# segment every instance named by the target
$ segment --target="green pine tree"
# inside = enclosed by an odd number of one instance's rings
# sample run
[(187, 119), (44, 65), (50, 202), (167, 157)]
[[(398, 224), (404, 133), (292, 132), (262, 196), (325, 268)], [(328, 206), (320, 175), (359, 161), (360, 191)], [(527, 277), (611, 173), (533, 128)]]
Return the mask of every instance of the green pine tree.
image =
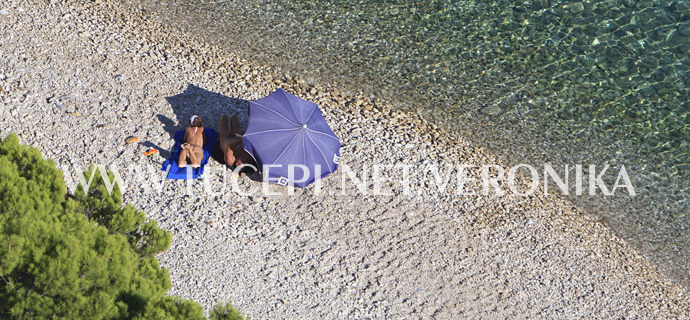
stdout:
[[(10, 135), (0, 142), (0, 318), (25, 319), (63, 318), (70, 319), (204, 319), (202, 308), (198, 303), (164, 295), (171, 286), (167, 270), (160, 267), (154, 255), (168, 248), (171, 240), (170, 232), (159, 229), (155, 221), (147, 220), (144, 213), (129, 205), (122, 205), (120, 190), (116, 188), (109, 194), (99, 174), (94, 174), (94, 180), (88, 192), (78, 189), (73, 196), (67, 195), (62, 173), (56, 169), (53, 160), (44, 160), (37, 149), (21, 146), (16, 135)], [(241, 315), (230, 306), (218, 306), (231, 311), (222, 313), (234, 316), (216, 319), (242, 319)]]

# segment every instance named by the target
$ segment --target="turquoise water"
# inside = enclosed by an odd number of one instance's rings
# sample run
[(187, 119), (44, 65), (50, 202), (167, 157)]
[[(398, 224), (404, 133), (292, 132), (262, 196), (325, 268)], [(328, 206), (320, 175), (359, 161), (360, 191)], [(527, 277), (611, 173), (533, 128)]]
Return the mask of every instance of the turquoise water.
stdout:
[(145, 0), (145, 4), (168, 23), (252, 59), (262, 61), (317, 84), (331, 83), (350, 91), (383, 98), (433, 119), (490, 149), (512, 163), (585, 163), (626, 165), (638, 193), (637, 197), (621, 196), (572, 197), (580, 207), (600, 218), (667, 274), (687, 285), (690, 281), (690, 211), (687, 200), (690, 189), (690, 1), (639, 0), (579, 1), (534, 0), (526, 2), (504, 1), (270, 1)]

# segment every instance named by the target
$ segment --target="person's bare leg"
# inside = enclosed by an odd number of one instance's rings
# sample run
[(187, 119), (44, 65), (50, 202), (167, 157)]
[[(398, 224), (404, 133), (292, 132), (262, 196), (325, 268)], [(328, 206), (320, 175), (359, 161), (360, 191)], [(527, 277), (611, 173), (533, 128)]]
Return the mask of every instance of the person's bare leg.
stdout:
[(239, 135), (241, 134), (241, 130), (238, 118), (236, 114), (232, 114), (230, 122), (231, 126), (231, 133), (234, 135)]
[(228, 118), (226, 115), (222, 115), (220, 119), (219, 128), (219, 144), (220, 148), (224, 155), (225, 156), (226, 155), (226, 151), (228, 146), (232, 140), (228, 130)]
[(188, 152), (188, 155), (193, 168), (197, 168), (200, 167), (202, 159), (203, 159), (203, 150), (200, 152), (196, 152), (192, 151)]
[(222, 115), (220, 118), (219, 127), (219, 134), (221, 137), (225, 137), (229, 135), (228, 128), (228, 118), (226, 115)]
[(187, 149), (182, 149), (180, 153), (180, 155), (178, 159), (178, 167), (180, 167), (181, 168), (186, 166), (187, 164), (187, 158), (190, 153)]

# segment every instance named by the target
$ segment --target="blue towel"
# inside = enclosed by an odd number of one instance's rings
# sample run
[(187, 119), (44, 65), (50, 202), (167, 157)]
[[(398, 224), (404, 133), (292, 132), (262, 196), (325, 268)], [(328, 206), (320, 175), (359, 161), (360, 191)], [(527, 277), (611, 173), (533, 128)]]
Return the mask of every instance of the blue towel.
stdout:
[(185, 130), (177, 131), (174, 136), (175, 144), (172, 149), (174, 150), (168, 159), (163, 163), (162, 171), (166, 171), (170, 165), (171, 166), (168, 174), (167, 179), (173, 179), (182, 180), (187, 179), (187, 170), (192, 170), (191, 178), (196, 179), (203, 174), (205, 165), (207, 164), (211, 153), (217, 142), (218, 134), (215, 130), (208, 128), (203, 128), (206, 136), (206, 143), (203, 147), (203, 159), (199, 168), (194, 168), (188, 167), (184, 168), (180, 168), (177, 163), (181, 150), (180, 146), (184, 141)]

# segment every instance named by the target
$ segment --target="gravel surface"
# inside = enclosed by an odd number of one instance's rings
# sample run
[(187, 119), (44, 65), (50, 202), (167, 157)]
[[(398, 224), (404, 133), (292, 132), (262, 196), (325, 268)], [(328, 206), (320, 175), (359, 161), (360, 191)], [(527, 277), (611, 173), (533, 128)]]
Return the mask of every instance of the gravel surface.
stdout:
[[(451, 136), (413, 114), (394, 112), (383, 102), (360, 96), (342, 96), (334, 88), (308, 86), (298, 79), (275, 73), (268, 67), (244, 61), (220, 49), (177, 34), (151, 20), (136, 5), (120, 2), (0, 1), (0, 137), (15, 132), (23, 142), (35, 146), (64, 169), (67, 181), (75, 180), (74, 169), (93, 163), (117, 166), (127, 187), (124, 198), (174, 234), (171, 248), (158, 256), (163, 266), (169, 269), (173, 286), (170, 294), (197, 300), (208, 310), (219, 302), (230, 301), (252, 319), (297, 318), (661, 318), (690, 318), (690, 302), (684, 289), (672, 283), (599, 222), (553, 194), (460, 196), (449, 191), (439, 192), (429, 173), (416, 172), (410, 177), (412, 194), (406, 194), (398, 181), (381, 183), (390, 195), (373, 195), (372, 171), (362, 170), (375, 163), (420, 165), (436, 164), (443, 169), (455, 164), (496, 164), (493, 156), (459, 137)], [(287, 194), (287, 188), (271, 186), (278, 195), (242, 194), (262, 185), (244, 175), (233, 192), (230, 173), (222, 164), (211, 160), (203, 181), (161, 181), (160, 166), (173, 143), (172, 135), (193, 114), (199, 114), (208, 127), (216, 128), (219, 115), (236, 111), (246, 125), (246, 100), (261, 98), (279, 87), (317, 103), (343, 144), (340, 161), (359, 176), (368, 173), (367, 188), (363, 193), (348, 181), (343, 187), (343, 167), (323, 181), (320, 193), (314, 186)], [(161, 154), (146, 158), (142, 153), (148, 147), (160, 148)], [(123, 140), (130, 135), (139, 136), (139, 143), (126, 145)]]

